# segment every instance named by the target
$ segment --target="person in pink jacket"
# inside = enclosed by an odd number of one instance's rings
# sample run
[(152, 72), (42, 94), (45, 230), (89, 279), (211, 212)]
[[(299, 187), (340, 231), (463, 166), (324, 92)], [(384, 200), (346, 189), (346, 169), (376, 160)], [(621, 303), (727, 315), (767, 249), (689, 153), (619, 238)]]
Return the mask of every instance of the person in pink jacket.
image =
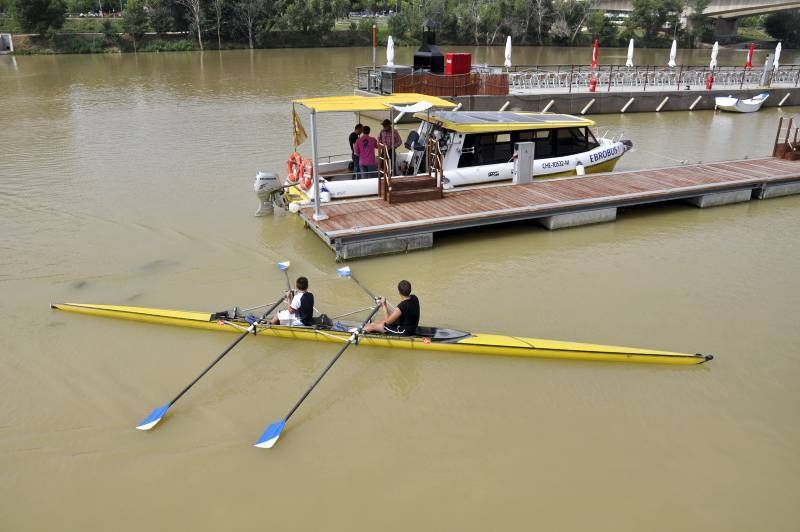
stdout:
[(377, 166), (375, 152), (377, 145), (377, 140), (370, 136), (370, 126), (363, 126), (363, 133), (356, 141), (353, 148), (353, 153), (358, 156), (359, 160), (360, 173), (357, 178), (368, 178), (377, 177)]

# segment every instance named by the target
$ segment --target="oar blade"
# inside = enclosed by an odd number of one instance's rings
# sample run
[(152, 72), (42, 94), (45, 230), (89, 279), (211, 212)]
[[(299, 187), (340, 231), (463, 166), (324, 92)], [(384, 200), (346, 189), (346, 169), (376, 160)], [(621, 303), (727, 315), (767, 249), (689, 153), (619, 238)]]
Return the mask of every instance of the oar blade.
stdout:
[(344, 266), (346, 267), (338, 268), (337, 270), (337, 274), (341, 277), (345, 278), (347, 277), (351, 277), (351, 270), (349, 266)]
[(261, 448), (272, 448), (277, 441), (287, 421), (284, 419), (269, 425), (254, 446)]
[(169, 404), (162, 406), (155, 409), (138, 425), (137, 424), (136, 429), (146, 431), (144, 430), (149, 430), (155, 426), (162, 418), (166, 412), (170, 405)]
[(283, 261), (285, 262), (280, 262), (276, 264), (277, 268), (282, 271), (287, 271), (290, 266), (291, 262), (289, 261)]

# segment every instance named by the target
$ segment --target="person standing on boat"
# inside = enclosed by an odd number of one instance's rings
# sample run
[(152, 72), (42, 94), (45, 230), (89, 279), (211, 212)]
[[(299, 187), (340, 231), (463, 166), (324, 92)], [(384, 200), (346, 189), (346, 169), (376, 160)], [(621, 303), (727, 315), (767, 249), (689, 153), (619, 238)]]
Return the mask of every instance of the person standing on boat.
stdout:
[(392, 122), (385, 118), (382, 123), (382, 129), (378, 136), (378, 143), (386, 145), (390, 161), (390, 166), (393, 176), (395, 169), (395, 149), (402, 145), (402, 140), (398, 131), (392, 128)]
[(274, 325), (279, 324), (293, 326), (310, 326), (312, 323), (314, 304), (314, 297), (312, 293), (308, 291), (308, 279), (302, 276), (297, 278), (296, 285), (297, 291), (293, 296), (291, 291), (287, 292), (287, 300), (288, 309), (279, 311), (273, 318), (270, 323)]
[(360, 178), (367, 178), (376, 177), (377, 167), (375, 156), (375, 150), (377, 146), (377, 140), (369, 135), (371, 130), (369, 126), (363, 126), (362, 131), (362, 136), (357, 139), (355, 143), (353, 153), (358, 156), (360, 171)]
[(354, 131), (350, 133), (348, 141), (351, 149), (351, 169), (355, 177), (357, 177), (360, 171), (359, 168), (359, 157), (355, 154), (354, 149), (354, 145), (357, 140), (362, 133), (363, 125), (359, 123), (355, 125)]
[(381, 307), (384, 319), (381, 321), (376, 321), (368, 324), (364, 327), (364, 331), (368, 333), (377, 333), (395, 335), (412, 336), (416, 335), (416, 331), (419, 323), (420, 315), (420, 305), (417, 296), (411, 293), (411, 284), (408, 280), (403, 280), (398, 283), (398, 291), (402, 300), (390, 314), (385, 298), (379, 298), (378, 303)]

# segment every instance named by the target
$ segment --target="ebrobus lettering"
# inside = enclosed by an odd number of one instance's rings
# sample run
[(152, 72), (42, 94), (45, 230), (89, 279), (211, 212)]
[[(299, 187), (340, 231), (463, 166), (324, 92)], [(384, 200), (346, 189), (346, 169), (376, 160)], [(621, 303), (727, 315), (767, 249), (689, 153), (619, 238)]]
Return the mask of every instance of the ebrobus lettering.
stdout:
[(589, 158), (589, 162), (592, 163), (603, 160), (618, 153), (618, 147), (614, 147), (607, 149), (595, 154), (591, 154)]

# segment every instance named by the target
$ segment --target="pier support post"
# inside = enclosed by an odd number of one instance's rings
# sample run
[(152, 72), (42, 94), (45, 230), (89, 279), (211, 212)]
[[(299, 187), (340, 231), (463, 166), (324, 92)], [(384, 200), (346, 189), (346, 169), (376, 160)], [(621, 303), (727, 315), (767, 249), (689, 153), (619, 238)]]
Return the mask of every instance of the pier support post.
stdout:
[(549, 230), (553, 230), (584, 225), (615, 221), (617, 214), (617, 208), (609, 208), (588, 211), (550, 216), (538, 219), (537, 221)]
[(796, 194), (800, 194), (800, 182), (794, 182), (790, 183), (768, 184), (763, 186), (758, 193), (758, 199), (766, 199)]
[(685, 200), (689, 203), (700, 208), (705, 208), (750, 201), (753, 191), (749, 188), (737, 190), (706, 194)]
[(620, 113), (625, 113), (625, 112), (632, 103), (634, 102), (635, 98), (633, 97), (632, 96), (622, 108), (621, 107)]
[(336, 253), (336, 260), (346, 260), (350, 259), (377, 255), (399, 253), (420, 249), (431, 248), (433, 245), (433, 232), (403, 236), (399, 236), (355, 241), (342, 243), (338, 242), (333, 246)]

